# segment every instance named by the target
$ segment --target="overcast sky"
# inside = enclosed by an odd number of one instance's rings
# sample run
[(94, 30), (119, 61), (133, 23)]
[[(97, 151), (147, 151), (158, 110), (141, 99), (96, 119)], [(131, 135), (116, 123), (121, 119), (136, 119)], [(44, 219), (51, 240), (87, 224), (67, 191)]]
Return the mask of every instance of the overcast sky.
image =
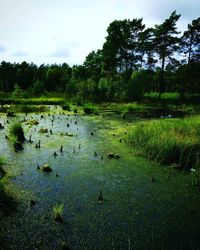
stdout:
[(153, 26), (161, 23), (175, 10), (182, 16), (177, 24), (180, 31), (187, 30), (187, 24), (200, 16), (200, 0), (78, 0), (0, 0), (0, 61), (4, 60), (12, 62), (20, 62), (22, 61), (33, 62), (37, 64), (48, 63), (61, 63), (65, 62), (71, 65), (83, 63), (86, 56), (93, 50), (101, 49), (106, 37), (106, 30), (109, 24), (114, 20), (124, 19), (143, 18), (143, 21), (146, 26)]

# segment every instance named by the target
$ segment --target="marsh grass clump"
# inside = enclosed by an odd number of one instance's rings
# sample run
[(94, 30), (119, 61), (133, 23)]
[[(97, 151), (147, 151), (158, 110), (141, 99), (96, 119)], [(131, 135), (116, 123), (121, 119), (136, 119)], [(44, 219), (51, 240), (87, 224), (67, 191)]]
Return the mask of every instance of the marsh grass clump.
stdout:
[(52, 168), (47, 164), (44, 164), (42, 167), (42, 171), (48, 173), (52, 172)]
[(71, 111), (71, 108), (69, 103), (66, 103), (62, 105), (62, 109), (66, 111)]
[(98, 115), (99, 114), (99, 110), (95, 105), (91, 104), (85, 104), (83, 108), (84, 113), (90, 115), (88, 114), (93, 114)]
[(59, 204), (61, 205), (55, 205), (53, 208), (53, 217), (55, 221), (59, 222), (63, 222), (63, 214), (64, 204)]
[(22, 126), (21, 123), (17, 122), (15, 123), (13, 123), (10, 128), (10, 138), (13, 143), (13, 144), (15, 151), (18, 151), (23, 149), (23, 145), (22, 144), (25, 140), (24, 131)]
[(18, 109), (19, 112), (27, 113), (31, 113), (36, 112), (36, 113), (41, 112), (45, 112), (47, 109), (48, 108), (44, 105), (18, 105), (19, 108)]
[(10, 134), (11, 136), (16, 138), (18, 142), (19, 142), (23, 143), (25, 140), (24, 132), (21, 124), (17, 122), (17, 123), (12, 124), (12, 125), (10, 129)]
[(78, 109), (76, 108), (74, 108), (73, 111), (75, 114), (78, 113)]
[(177, 164), (181, 168), (191, 168), (195, 165), (197, 160), (197, 156), (200, 151), (200, 116), (195, 116), (182, 119), (176, 119), (174, 120), (170, 119), (166, 120), (148, 121), (148, 123), (138, 123), (132, 130), (128, 135), (128, 139), (129, 143), (133, 145), (135, 149), (138, 153), (143, 155), (149, 159), (155, 160), (163, 164)]
[(14, 111), (8, 111), (7, 113), (7, 117), (14, 117), (15, 115)]

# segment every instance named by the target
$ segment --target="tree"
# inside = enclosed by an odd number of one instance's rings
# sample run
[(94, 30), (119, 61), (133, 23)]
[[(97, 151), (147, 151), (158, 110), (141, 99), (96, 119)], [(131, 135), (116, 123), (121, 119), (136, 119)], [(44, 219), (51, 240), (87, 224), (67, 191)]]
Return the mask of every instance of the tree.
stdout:
[(98, 82), (101, 77), (102, 69), (102, 52), (101, 50), (97, 50), (97, 52), (93, 51), (89, 53), (85, 60), (83, 65), (85, 68), (87, 76), (87, 78), (91, 78), (92, 79), (96, 82)]
[(183, 52), (187, 55), (187, 62), (188, 64), (192, 62), (200, 62), (200, 18), (197, 18), (199, 19), (193, 20), (191, 24), (188, 24), (188, 30), (184, 32), (184, 33), (181, 39)]
[(108, 35), (106, 38), (106, 41), (103, 46), (102, 54), (103, 62), (103, 66), (104, 70), (109, 77), (113, 77), (117, 72), (120, 78), (121, 74), (125, 79), (129, 79), (131, 74), (132, 70), (138, 68), (139, 52), (139, 38), (140, 34), (145, 27), (142, 23), (142, 19), (134, 19), (132, 20), (126, 19), (124, 20), (116, 20), (111, 23), (107, 29)]
[[(179, 79), (181, 78), (182, 80), (180, 89), (180, 93), (182, 98), (184, 97), (186, 91), (194, 89), (197, 84), (199, 77), (199, 69), (198, 65), (200, 62), (200, 18), (193, 20), (191, 24), (188, 24), (188, 30), (184, 32), (184, 33), (181, 39), (181, 49), (184, 54), (186, 58), (185, 62), (186, 64), (185, 66), (181, 67), (177, 74)], [(182, 74), (179, 73), (182, 72)]]
[(155, 50), (153, 40), (154, 42), (154, 32), (153, 28), (147, 28), (149, 29), (145, 29), (142, 33), (141, 31), (139, 38), (139, 42), (138, 46), (139, 48), (139, 52), (140, 68), (145, 67), (149, 69), (153, 69), (157, 60), (154, 59)]
[(15, 83), (14, 89), (12, 93), (12, 96), (15, 98), (23, 98), (25, 94), (22, 88), (16, 84)]
[(155, 37), (154, 40), (155, 51), (161, 61), (160, 81), (159, 82), (159, 98), (161, 98), (162, 91), (163, 93), (165, 89), (164, 82), (164, 71), (165, 67), (166, 59), (172, 56), (178, 48), (177, 44), (178, 46), (179, 39), (175, 36), (173, 36), (180, 33), (178, 31), (177, 33), (176, 23), (181, 15), (176, 15), (176, 11), (173, 11), (169, 18), (165, 20), (162, 24), (158, 25), (155, 25), (154, 32)]
[(40, 95), (44, 93), (45, 88), (44, 83), (43, 83), (39, 80), (37, 80), (33, 85), (32, 90), (32, 94), (35, 95)]

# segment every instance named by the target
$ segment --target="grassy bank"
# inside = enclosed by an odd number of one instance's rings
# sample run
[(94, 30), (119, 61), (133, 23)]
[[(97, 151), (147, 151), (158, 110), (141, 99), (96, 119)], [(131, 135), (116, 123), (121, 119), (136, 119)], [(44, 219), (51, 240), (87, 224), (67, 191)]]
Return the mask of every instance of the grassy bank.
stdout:
[(30, 105), (63, 105), (61, 104), (65, 103), (65, 99), (61, 97), (48, 97), (30, 98), (26, 98), (28, 99), (22, 98), (12, 98), (8, 97), (10, 98), (1, 98), (0, 104), (2, 105), (5, 104), (13, 104)]
[(147, 158), (155, 160), (163, 164), (174, 164), (174, 166), (181, 168), (193, 168), (198, 167), (199, 162), (200, 142), (200, 116), (194, 116), (181, 119), (168, 119), (156, 120), (145, 122), (141, 122), (134, 126), (129, 134), (128, 139), (129, 143), (132, 144), (137, 153), (141, 154)]

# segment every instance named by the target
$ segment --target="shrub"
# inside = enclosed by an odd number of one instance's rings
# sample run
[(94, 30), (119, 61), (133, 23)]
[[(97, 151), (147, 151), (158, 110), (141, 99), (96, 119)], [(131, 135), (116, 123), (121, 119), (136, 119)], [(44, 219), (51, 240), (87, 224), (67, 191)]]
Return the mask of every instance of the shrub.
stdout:
[(71, 111), (70, 105), (66, 103), (62, 105), (62, 109), (64, 110)]
[(99, 113), (99, 111), (97, 107), (92, 104), (86, 104), (83, 108), (83, 110), (85, 114), (93, 114), (98, 115)]
[(78, 113), (78, 109), (76, 108), (74, 108), (73, 111), (74, 113)]

